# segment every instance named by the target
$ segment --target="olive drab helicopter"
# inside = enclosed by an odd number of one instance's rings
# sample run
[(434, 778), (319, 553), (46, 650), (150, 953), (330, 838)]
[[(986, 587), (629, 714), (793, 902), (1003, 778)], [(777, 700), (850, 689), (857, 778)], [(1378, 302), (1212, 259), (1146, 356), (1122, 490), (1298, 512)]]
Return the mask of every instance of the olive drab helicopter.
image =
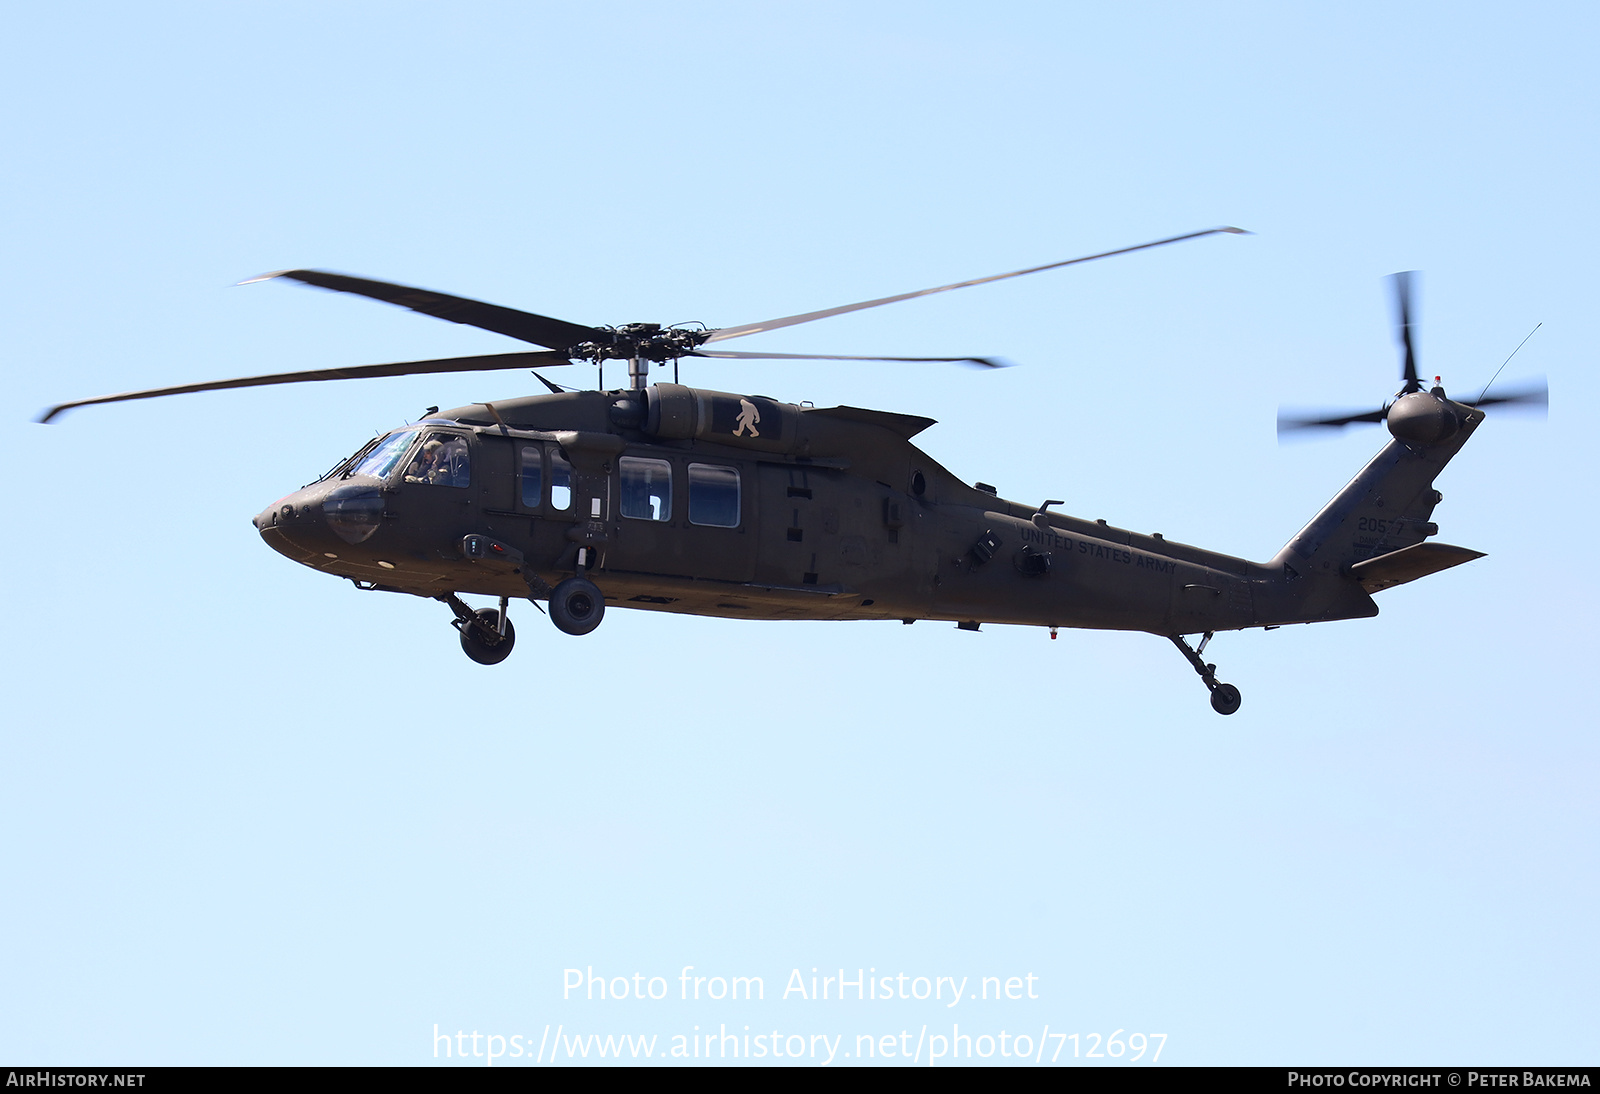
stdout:
[[(923, 296), (1241, 229), (1222, 227), (984, 278), (721, 330), (647, 323), (593, 327), (406, 286), (307, 269), (264, 275), (371, 298), (542, 346), (545, 350), (286, 373), (137, 391), (61, 404), (40, 417), (45, 422), (72, 407), (174, 394), (305, 381), (594, 364), (602, 377), (595, 390), (566, 390), (533, 371), (549, 392), (439, 411), (375, 439), (311, 484), (288, 495), (252, 518), (264, 541), (292, 560), (367, 588), (437, 599), (449, 607), (465, 654), (485, 666), (505, 661), (516, 639), (507, 608), (513, 598), (546, 603), (554, 626), (572, 636), (595, 631), (609, 606), (742, 619), (943, 620), (972, 631), (987, 623), (1140, 631), (1168, 638), (1199, 674), (1218, 713), (1234, 714), (1242, 699), (1202, 657), (1215, 632), (1373, 616), (1373, 593), (1481, 557), (1479, 552), (1433, 542), (1434, 479), (1478, 427), (1489, 404), (1545, 401), (1542, 389), (1461, 403), (1419, 382), (1411, 337), (1409, 278), (1396, 278), (1404, 386), (1384, 408), (1341, 416), (1279, 418), (1282, 430), (1385, 422), (1392, 439), (1271, 561), (1258, 563), (1056, 512), (1057, 499), (1033, 504), (1001, 500), (991, 486), (959, 480), (911, 443), (933, 420), (915, 415), (841, 406), (824, 408), (649, 380), (649, 368), (692, 358), (949, 361), (996, 367), (995, 358), (895, 358), (736, 352), (703, 348), (725, 340)], [(602, 370), (607, 360), (627, 360), (629, 387), (605, 391)], [(498, 608), (471, 608), (461, 594), (498, 597)]]

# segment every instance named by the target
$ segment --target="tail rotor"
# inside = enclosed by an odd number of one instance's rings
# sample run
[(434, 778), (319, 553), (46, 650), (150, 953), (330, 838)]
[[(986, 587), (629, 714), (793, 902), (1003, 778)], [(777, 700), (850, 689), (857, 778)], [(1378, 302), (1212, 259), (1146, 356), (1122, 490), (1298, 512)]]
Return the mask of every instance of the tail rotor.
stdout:
[(1495, 405), (1524, 407), (1542, 412), (1548, 409), (1548, 387), (1543, 379), (1526, 383), (1522, 387), (1489, 398), (1488, 385), (1476, 400), (1451, 401), (1436, 376), (1434, 388), (1425, 390), (1418, 373), (1414, 336), (1413, 291), (1416, 271), (1405, 271), (1389, 276), (1401, 362), (1402, 385), (1395, 397), (1378, 409), (1341, 412), (1280, 409), (1276, 423), (1279, 440), (1359, 424), (1385, 423), (1396, 437), (1409, 442), (1430, 443), (1451, 435), (1459, 423), (1459, 412), (1451, 406), (1471, 409)]

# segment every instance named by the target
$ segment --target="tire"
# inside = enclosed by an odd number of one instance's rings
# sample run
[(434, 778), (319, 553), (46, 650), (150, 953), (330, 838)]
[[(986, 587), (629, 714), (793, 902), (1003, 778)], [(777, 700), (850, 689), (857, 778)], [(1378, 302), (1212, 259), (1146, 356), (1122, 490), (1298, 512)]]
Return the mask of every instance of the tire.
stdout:
[(494, 665), (501, 663), (510, 655), (515, 641), (515, 628), (508, 619), (505, 625), (505, 633), (491, 644), (483, 635), (483, 630), (492, 635), (498, 635), (500, 616), (498, 609), (485, 608), (477, 611), (478, 626), (461, 626), (460, 631), (461, 646), (468, 657), (479, 664)]
[(1231, 684), (1219, 683), (1211, 693), (1211, 704), (1216, 712), (1222, 715), (1230, 715), (1234, 713), (1240, 708), (1242, 701), (1240, 690)]
[(595, 584), (583, 577), (566, 578), (554, 587), (549, 600), (549, 615), (558, 629), (570, 635), (584, 635), (593, 631), (603, 619), (605, 605), (602, 593)]

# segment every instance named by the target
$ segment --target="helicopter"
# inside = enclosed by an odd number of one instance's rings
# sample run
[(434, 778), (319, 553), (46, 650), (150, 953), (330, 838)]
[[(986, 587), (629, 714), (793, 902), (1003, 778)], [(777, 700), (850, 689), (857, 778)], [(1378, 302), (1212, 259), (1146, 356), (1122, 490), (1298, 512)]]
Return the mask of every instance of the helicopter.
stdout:
[[(310, 484), (276, 501), (252, 519), (265, 543), (292, 560), (370, 590), (432, 598), (448, 606), (465, 655), (484, 666), (505, 662), (516, 641), (509, 601), (527, 598), (569, 636), (593, 633), (609, 606), (736, 619), (941, 620), (972, 632), (987, 624), (1141, 631), (1169, 639), (1198, 674), (1217, 713), (1231, 716), (1243, 700), (1203, 656), (1216, 632), (1376, 616), (1375, 593), (1482, 557), (1480, 552), (1436, 542), (1434, 480), (1480, 425), (1490, 404), (1547, 401), (1543, 389), (1462, 402), (1419, 380), (1411, 334), (1411, 278), (1394, 277), (1403, 387), (1381, 409), (1278, 420), (1281, 432), (1383, 422), (1391, 436), (1380, 452), (1268, 562), (1255, 562), (1053, 511), (1060, 499), (1033, 504), (1002, 500), (993, 486), (962, 481), (911, 443), (933, 419), (848, 406), (822, 407), (691, 387), (677, 382), (679, 361), (692, 358), (954, 362), (999, 368), (993, 357), (899, 358), (732, 352), (702, 346), (864, 309), (1243, 229), (1220, 227), (987, 277), (729, 328), (644, 323), (594, 327), (404, 285), (303, 268), (261, 275), (369, 298), (545, 347), (533, 351), (293, 372), (135, 391), (58, 404), (37, 419), (46, 423), (73, 407), (178, 394), (296, 382), (528, 368), (547, 392), (439, 411), (375, 438)], [(537, 370), (586, 363), (597, 366), (596, 390), (563, 389)], [(629, 387), (605, 390), (604, 363), (627, 360)], [(649, 369), (671, 362), (675, 381), (650, 383)], [(499, 607), (473, 609), (462, 594), (497, 597)]]

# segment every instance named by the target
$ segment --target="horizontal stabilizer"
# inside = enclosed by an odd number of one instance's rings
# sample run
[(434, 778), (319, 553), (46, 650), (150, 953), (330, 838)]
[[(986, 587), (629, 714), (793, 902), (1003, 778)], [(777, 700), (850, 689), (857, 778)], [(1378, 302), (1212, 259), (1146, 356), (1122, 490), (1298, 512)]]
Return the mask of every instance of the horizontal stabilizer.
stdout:
[(1484, 553), (1443, 543), (1423, 542), (1351, 565), (1350, 572), (1369, 594), (1412, 581), (1484, 556)]

